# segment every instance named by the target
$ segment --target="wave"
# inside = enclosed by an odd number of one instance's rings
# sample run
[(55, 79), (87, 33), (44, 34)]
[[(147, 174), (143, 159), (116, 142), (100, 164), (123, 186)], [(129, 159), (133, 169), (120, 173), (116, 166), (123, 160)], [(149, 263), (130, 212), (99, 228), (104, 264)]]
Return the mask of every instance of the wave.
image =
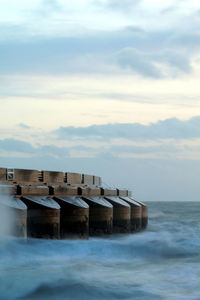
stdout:
[(72, 280), (63, 280), (60, 282), (54, 282), (54, 284), (48, 285), (41, 285), (29, 293), (19, 299), (39, 300), (50, 299), (48, 300), (61, 299), (81, 299), (85, 300), (92, 299), (100, 300), (105, 299), (133, 299), (133, 295), (132, 290), (134, 287), (134, 300), (140, 300), (142, 299), (147, 300), (159, 300), (163, 298), (152, 293), (141, 291), (139, 285), (134, 285), (131, 290), (126, 287), (124, 289), (118, 286), (112, 286), (108, 285), (100, 286), (93, 284), (92, 285), (86, 282), (75, 282)]
[(196, 235), (192, 237), (190, 234), (190, 239), (184, 236), (185, 231), (181, 232), (171, 232), (167, 231), (157, 232), (153, 232), (150, 227), (148, 231), (138, 234), (122, 236), (115, 236), (109, 239), (98, 238), (82, 241), (74, 240), (76, 241), (62, 240), (58, 241), (50, 240), (28, 239), (28, 240), (9, 238), (0, 242), (0, 265), (2, 266), (10, 264), (12, 260), (15, 260), (14, 265), (18, 266), (26, 264), (34, 264), (35, 262), (44, 264), (50, 262), (55, 263), (72, 261), (73, 260), (85, 260), (89, 261), (93, 260), (108, 261), (121, 261), (123, 262), (128, 260), (143, 259), (149, 260), (156, 259), (181, 258), (183, 257), (199, 255), (199, 249), (200, 241), (196, 239)]
[(169, 299), (198, 299), (200, 271), (199, 263), (200, 259), (199, 249), (200, 245), (200, 228), (196, 206), (192, 209), (187, 203), (184, 211), (182, 207), (180, 214), (173, 214), (175, 205), (170, 208), (168, 204), (162, 204), (156, 206), (155, 210), (150, 207), (150, 222), (147, 230), (137, 234), (127, 235), (115, 235), (105, 238), (92, 238), (88, 240), (50, 240), (6, 238), (0, 240), (0, 292), (2, 300), (23, 299), (33, 300), (38, 299), (88, 299), (146, 299), (150, 300)]

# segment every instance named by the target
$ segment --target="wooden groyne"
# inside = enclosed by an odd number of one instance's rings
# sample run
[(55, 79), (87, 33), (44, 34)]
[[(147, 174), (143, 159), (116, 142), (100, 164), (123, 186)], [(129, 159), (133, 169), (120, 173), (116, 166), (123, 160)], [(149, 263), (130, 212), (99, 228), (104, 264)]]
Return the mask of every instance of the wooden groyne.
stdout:
[(58, 239), (71, 238), (87, 238), (90, 236), (97, 236), (106, 235), (114, 233), (134, 233), (146, 228), (148, 221), (147, 207), (144, 203), (139, 202), (132, 198), (131, 191), (117, 189), (103, 188), (101, 182), (101, 178), (93, 175), (65, 172), (44, 171), (21, 169), (14, 169), (0, 168), (0, 208), (7, 207), (11, 212), (12, 234), (16, 236), (38, 238)]

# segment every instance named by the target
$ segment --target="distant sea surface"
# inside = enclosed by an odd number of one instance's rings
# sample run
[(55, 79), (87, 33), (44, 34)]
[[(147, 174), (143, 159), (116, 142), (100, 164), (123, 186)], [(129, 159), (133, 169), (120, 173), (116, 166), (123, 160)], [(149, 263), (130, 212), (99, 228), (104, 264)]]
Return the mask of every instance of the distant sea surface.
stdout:
[(140, 233), (130, 235), (112, 236), (108, 238), (94, 238), (79, 241), (59, 240), (60, 241), (30, 239), (26, 240), (11, 238), (0, 239), (0, 300), (15, 299), (41, 300), (66, 299), (84, 299), (89, 300), (102, 299), (136, 299), (140, 300), (177, 299), (200, 299), (200, 202), (147, 202), (149, 209), (149, 224), (147, 230)]

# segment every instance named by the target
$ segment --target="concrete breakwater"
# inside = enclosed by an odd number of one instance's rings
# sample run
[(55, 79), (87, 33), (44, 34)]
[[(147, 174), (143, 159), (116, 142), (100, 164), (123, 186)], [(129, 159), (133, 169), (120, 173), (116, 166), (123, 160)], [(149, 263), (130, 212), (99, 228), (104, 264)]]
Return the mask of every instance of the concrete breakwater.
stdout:
[(95, 236), (106, 235), (114, 233), (134, 233), (146, 228), (148, 220), (147, 206), (143, 203), (139, 202), (132, 198), (132, 193), (128, 190), (102, 188), (101, 177), (85, 174), (63, 172), (0, 168), (0, 212), (6, 207), (11, 213), (7, 217), (12, 225), (11, 235), (25, 237), (58, 239), (69, 238), (88, 238), (88, 236)]

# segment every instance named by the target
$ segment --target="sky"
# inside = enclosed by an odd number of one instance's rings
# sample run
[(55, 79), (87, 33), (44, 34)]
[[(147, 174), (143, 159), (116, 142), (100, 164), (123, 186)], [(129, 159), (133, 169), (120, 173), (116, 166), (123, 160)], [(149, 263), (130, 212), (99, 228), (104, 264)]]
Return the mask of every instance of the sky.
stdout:
[(196, 0), (79, 0), (75, 1), (47, 0), (0, 0), (0, 167), (6, 167), (77, 172), (101, 176), (105, 186), (131, 189), (138, 200), (199, 201), (200, 147), (200, 2)]

